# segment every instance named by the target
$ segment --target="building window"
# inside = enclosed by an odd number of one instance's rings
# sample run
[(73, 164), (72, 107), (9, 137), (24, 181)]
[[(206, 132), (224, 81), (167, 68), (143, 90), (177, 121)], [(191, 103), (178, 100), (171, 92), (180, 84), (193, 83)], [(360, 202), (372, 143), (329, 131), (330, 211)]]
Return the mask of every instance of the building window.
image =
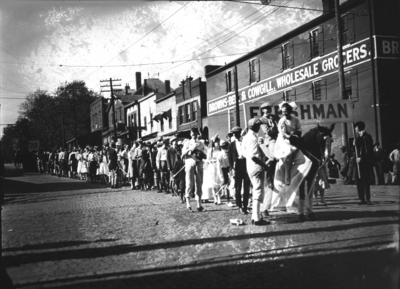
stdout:
[(185, 105), (186, 107), (186, 122), (190, 122), (191, 120), (191, 105), (190, 103)]
[(251, 61), (250, 59), (250, 63), (249, 67), (250, 65), (249, 71), (250, 69), (250, 83), (256, 82), (257, 80), (257, 59), (252, 59)]
[(283, 100), (286, 101), (290, 101), (290, 98), (291, 90), (287, 90), (283, 92)]
[(319, 55), (319, 48), (318, 33), (318, 29), (316, 29), (310, 32), (310, 38), (311, 54), (312, 58), (318, 57)]
[(179, 122), (181, 126), (184, 122), (184, 118), (185, 112), (184, 108), (186, 107), (182, 106), (180, 107), (179, 108)]
[(150, 113), (150, 128), (152, 134), (153, 131), (153, 113)]
[(197, 117), (197, 113), (198, 109), (197, 105), (197, 101), (194, 101), (192, 104), (192, 121), (196, 121)]
[(227, 71), (225, 77), (226, 75), (226, 93), (228, 93), (234, 90), (233, 81), (233, 74), (231, 70), (229, 71)]
[(164, 130), (164, 120), (163, 117), (160, 121), (160, 124), (161, 132), (165, 131)]
[(144, 125), (144, 130), (148, 131), (147, 130), (147, 118), (145, 115), (144, 120), (144, 124), (143, 127)]
[(169, 125), (169, 129), (172, 129), (172, 113), (168, 118)]
[(283, 63), (282, 64), (283, 70), (290, 68), (290, 58), (289, 47), (289, 43), (285, 43), (287, 44), (282, 45), (282, 59)]
[(313, 100), (321, 100), (321, 82), (319, 79), (318, 81), (314, 81), (313, 84)]
[(344, 73), (345, 85), (344, 83), (345, 88), (344, 91), (345, 89), (344, 99), (350, 99), (352, 94), (352, 90), (351, 75), (351, 71), (347, 71)]
[(135, 111), (133, 114), (133, 121), (132, 119), (133, 126), (137, 127), (135, 126), (137, 126), (136, 119), (137, 121), (137, 116)]
[(348, 44), (349, 42), (349, 35), (348, 18), (348, 14), (341, 16), (341, 20), (342, 36), (341, 34), (342, 40), (342, 44), (343, 46)]

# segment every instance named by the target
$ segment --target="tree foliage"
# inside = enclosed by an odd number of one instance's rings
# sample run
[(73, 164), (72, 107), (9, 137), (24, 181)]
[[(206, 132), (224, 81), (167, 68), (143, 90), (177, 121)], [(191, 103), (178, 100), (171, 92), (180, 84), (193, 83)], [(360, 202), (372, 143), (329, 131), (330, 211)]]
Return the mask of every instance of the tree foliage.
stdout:
[(63, 145), (62, 125), (64, 122), (65, 142), (75, 137), (90, 133), (90, 104), (100, 96), (87, 88), (85, 82), (75, 80), (57, 88), (55, 92), (51, 94), (46, 91), (38, 90), (27, 95), (25, 100), (20, 106), (18, 122), (14, 125), (4, 128), (2, 140), (2, 153), (5, 158), (9, 160), (12, 153), (12, 139), (18, 138), (20, 150), (27, 150), (28, 146), (29, 140), (39, 140), (41, 149), (50, 150)]

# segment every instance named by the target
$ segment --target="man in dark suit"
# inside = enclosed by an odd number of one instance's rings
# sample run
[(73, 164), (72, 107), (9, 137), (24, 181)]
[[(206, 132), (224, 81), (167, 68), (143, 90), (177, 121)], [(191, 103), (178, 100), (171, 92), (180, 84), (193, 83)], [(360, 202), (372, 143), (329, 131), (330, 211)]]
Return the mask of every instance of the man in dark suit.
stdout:
[[(235, 182), (235, 192), (236, 204), (239, 208), (241, 214), (246, 214), (248, 213), (247, 209), (249, 200), (250, 180), (247, 173), (246, 164), (246, 160), (241, 150), (241, 133), (242, 129), (239, 127), (235, 127), (230, 131), (233, 135), (231, 139), (231, 143), (229, 145), (229, 149), (228, 153), (229, 159), (230, 170), (233, 175)], [(242, 198), (241, 192), (242, 188), (242, 181), (243, 183), (243, 201)]]
[(370, 173), (373, 166), (374, 157), (373, 148), (373, 141), (372, 136), (365, 131), (365, 123), (361, 121), (354, 124), (356, 135), (355, 144), (357, 152), (357, 157), (356, 161), (360, 170), (356, 169), (356, 181), (357, 189), (360, 201), (359, 205), (366, 205), (364, 204), (372, 205), (370, 198)]

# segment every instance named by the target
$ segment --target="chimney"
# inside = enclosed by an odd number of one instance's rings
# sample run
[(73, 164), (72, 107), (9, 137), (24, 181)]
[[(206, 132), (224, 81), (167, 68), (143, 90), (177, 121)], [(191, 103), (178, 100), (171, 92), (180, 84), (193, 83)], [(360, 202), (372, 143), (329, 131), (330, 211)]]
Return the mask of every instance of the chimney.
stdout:
[(206, 66), (205, 67), (205, 75), (206, 75), (219, 68), (223, 66), (213, 65), (208, 65)]
[(144, 79), (143, 92), (143, 96), (146, 96), (148, 93), (147, 79)]
[(142, 86), (141, 81), (141, 72), (136, 72), (136, 90), (138, 91), (141, 87)]
[(335, 0), (322, 0), (322, 4), (323, 14), (326, 14), (335, 9)]
[(165, 88), (166, 94), (169, 94), (171, 91), (170, 82), (171, 81), (167, 80), (165, 82)]
[(127, 83), (125, 87), (125, 94), (128, 95), (128, 91), (130, 88), (129, 84)]

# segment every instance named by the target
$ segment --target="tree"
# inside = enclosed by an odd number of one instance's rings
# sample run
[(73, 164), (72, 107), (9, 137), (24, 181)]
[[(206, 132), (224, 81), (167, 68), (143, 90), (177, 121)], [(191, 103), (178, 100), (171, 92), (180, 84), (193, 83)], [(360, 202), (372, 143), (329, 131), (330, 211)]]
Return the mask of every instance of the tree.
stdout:
[(9, 125), (3, 129), (3, 135), (1, 139), (1, 149), (3, 157), (5, 161), (10, 162), (13, 158), (14, 153), (13, 146), (13, 139), (18, 139), (18, 147), (23, 151), (27, 151), (29, 143), (31, 130), (31, 124), (28, 119), (24, 118), (19, 118), (14, 125)]
[(90, 104), (99, 98), (100, 95), (87, 88), (85, 82), (76, 80), (67, 84), (63, 87), (60, 87), (56, 90), (58, 110), (61, 115), (61, 108), (64, 118), (65, 132), (65, 139), (68, 140), (78, 136), (84, 135), (90, 133)]

